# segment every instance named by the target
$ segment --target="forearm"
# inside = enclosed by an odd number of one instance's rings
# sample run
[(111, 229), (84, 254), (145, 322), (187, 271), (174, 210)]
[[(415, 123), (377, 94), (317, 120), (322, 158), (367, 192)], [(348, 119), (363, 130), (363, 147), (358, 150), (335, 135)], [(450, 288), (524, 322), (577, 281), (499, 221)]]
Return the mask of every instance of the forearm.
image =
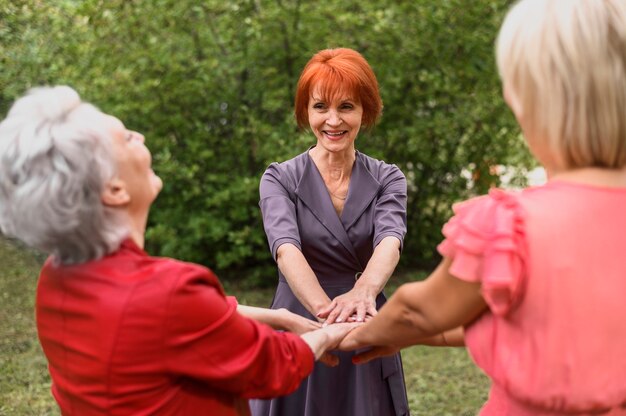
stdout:
[(237, 312), (244, 316), (266, 324), (275, 329), (283, 330), (287, 329), (288, 323), (285, 315), (281, 309), (275, 310), (238, 304), (237, 307)]
[(296, 314), (284, 308), (276, 309), (269, 309), (242, 305), (238, 305), (237, 310), (240, 314), (255, 320), (266, 324), (270, 326), (274, 329), (292, 332), (297, 334), (301, 334), (321, 328), (321, 323)]
[(459, 347), (465, 345), (464, 338), (464, 328), (460, 326), (454, 329), (449, 330), (433, 336), (419, 340), (417, 342), (409, 344), (410, 345), (418, 344), (423, 345), (435, 346), (452, 347)]
[(286, 279), (292, 291), (296, 297), (302, 304), (312, 315), (316, 316), (319, 311), (330, 303), (330, 299), (326, 294), (320, 285), (315, 274), (309, 265), (301, 251), (292, 244), (287, 243), (280, 246), (277, 252), (277, 263), (279, 268)]
[(355, 284), (355, 289), (364, 291), (375, 296), (382, 291), (396, 267), (400, 258), (400, 241), (395, 237), (385, 237), (376, 247), (364, 271)]
[[(363, 326), (354, 331), (350, 336), (357, 344), (362, 346), (373, 345), (390, 345), (400, 347), (416, 344), (422, 341), (438, 335), (441, 331), (429, 322), (424, 320), (409, 307), (406, 305), (405, 300), (406, 285), (399, 288), (379, 312), (377, 316)], [(415, 282), (410, 285), (417, 285), (422, 284), (422, 282)]]

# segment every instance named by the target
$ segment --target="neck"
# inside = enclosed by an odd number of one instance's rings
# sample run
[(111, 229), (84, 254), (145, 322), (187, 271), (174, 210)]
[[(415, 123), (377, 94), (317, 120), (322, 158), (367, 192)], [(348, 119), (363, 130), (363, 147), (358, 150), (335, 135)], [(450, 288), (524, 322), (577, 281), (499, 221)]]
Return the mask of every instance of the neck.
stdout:
[(147, 220), (148, 213), (143, 214), (131, 212), (127, 214), (129, 219), (128, 224), (130, 230), (129, 237), (139, 247), (143, 250), (145, 243), (145, 232)]
[(344, 152), (329, 152), (325, 150), (320, 146), (315, 146), (309, 153), (321, 173), (333, 180), (340, 180), (345, 177), (349, 177), (356, 157), (354, 147)]

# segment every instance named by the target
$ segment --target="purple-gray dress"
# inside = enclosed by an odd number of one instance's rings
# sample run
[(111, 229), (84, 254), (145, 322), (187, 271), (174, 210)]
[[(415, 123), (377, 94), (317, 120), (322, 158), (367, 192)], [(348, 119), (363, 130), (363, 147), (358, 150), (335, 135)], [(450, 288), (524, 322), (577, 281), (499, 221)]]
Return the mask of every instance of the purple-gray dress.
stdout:
[[(386, 236), (395, 236), (402, 243), (406, 230), (406, 178), (397, 167), (356, 152), (348, 194), (341, 217), (337, 215), (319, 171), (307, 152), (285, 162), (271, 164), (262, 177), (260, 187), (260, 203), (265, 229), (272, 254), (275, 258), (279, 246), (284, 243), (292, 243), (301, 250), (316, 275), (321, 286), (331, 299), (352, 289), (357, 275), (365, 269), (376, 245)], [(363, 365), (351, 364), (352, 352), (339, 352), (341, 364), (333, 369), (317, 362), (313, 372), (293, 394), (271, 400), (252, 400), (250, 404), (253, 416), (380, 416), (409, 414), (400, 355), (378, 359)], [(285, 308), (308, 318), (315, 319), (294, 296), (283, 274), (279, 270), (279, 282), (272, 305), (272, 309)], [(385, 295), (381, 292), (376, 299), (378, 309), (385, 301)]]

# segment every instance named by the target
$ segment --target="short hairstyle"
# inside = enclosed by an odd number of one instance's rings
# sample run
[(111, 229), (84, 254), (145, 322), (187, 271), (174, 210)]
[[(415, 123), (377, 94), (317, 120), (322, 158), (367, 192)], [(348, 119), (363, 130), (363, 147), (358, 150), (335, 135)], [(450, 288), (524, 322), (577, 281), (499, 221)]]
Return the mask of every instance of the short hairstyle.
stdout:
[(313, 88), (319, 87), (324, 100), (330, 100), (345, 96), (359, 101), (363, 108), (362, 125), (367, 128), (375, 125), (381, 115), (383, 106), (376, 77), (371, 67), (362, 55), (356, 51), (347, 48), (324, 49), (316, 53), (305, 66), (298, 82), (295, 98), (295, 114), (297, 123), (300, 128), (306, 128), (308, 124), (308, 104)]
[(521, 0), (512, 7), (505, 19), (498, 36), (496, 48), (498, 68), (504, 85), (509, 86), (519, 102), (530, 132), (537, 138), (548, 141), (551, 150), (567, 168), (590, 167), (620, 168), (626, 164), (626, 3), (622, 0)]
[(0, 124), (0, 231), (8, 236), (16, 237), (29, 245), (52, 255), (55, 261), (64, 264), (75, 264), (98, 258), (117, 249), (128, 231), (119, 212), (102, 204), (101, 195), (105, 185), (115, 174), (115, 161), (110, 138), (104, 125), (96, 125), (85, 116), (101, 112), (90, 104), (82, 102), (78, 94), (68, 86), (34, 88), (14, 103), (7, 116)]

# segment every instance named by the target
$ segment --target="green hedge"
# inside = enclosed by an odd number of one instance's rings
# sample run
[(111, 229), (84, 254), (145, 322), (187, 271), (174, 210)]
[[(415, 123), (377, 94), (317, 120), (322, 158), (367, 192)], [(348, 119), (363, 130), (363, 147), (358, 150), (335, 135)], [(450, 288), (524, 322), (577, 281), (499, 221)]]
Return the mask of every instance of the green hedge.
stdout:
[(294, 89), (300, 70), (315, 51), (330, 47), (351, 47), (363, 53), (378, 75), (385, 108), (381, 122), (372, 132), (360, 134), (357, 149), (400, 166), (409, 180), (409, 230), (403, 262), (404, 266), (428, 266), (437, 258), (434, 248), (441, 237), (440, 228), (450, 213), (450, 203), (486, 190), (499, 181), (490, 168), (495, 164), (526, 165), (529, 159), (512, 116), (503, 102), (493, 56), (496, 31), (510, 1), (482, 1), (442, 0), (401, 2), (392, 0), (267, 1), (175, 0), (63, 0), (48, 2), (35, 0), (14, 0), (0, 3), (0, 110), (4, 114), (13, 100), (31, 86), (46, 84), (69, 84), (87, 100), (122, 119), (128, 127), (143, 132), (154, 155), (154, 167), (166, 184), (153, 209), (148, 230), (148, 249), (153, 253), (204, 263), (230, 278), (253, 277), (258, 282), (274, 282), (275, 274), (263, 232), (258, 205), (258, 181), (267, 164), (292, 157), (315, 142), (311, 133), (297, 131), (292, 112)]

